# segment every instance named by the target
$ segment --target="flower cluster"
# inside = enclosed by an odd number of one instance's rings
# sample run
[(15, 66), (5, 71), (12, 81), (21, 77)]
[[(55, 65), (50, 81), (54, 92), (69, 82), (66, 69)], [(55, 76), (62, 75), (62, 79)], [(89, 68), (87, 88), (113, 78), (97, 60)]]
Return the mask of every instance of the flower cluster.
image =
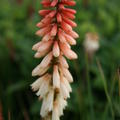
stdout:
[(72, 28), (77, 26), (73, 19), (75, 19), (75, 15), (76, 11), (70, 8), (67, 8), (67, 6), (73, 6), (76, 4), (74, 0), (42, 0), (41, 4), (43, 5), (44, 9), (39, 11), (39, 14), (43, 17), (41, 21), (37, 24), (37, 27), (41, 29), (36, 32), (36, 36), (37, 35), (43, 38), (42, 39), (41, 41), (34, 45), (32, 49), (36, 51), (35, 58), (39, 58), (44, 57), (40, 64), (33, 70), (32, 75), (33, 76), (39, 76), (39, 78), (31, 85), (33, 90), (33, 91), (37, 91), (36, 95), (39, 96), (39, 99), (43, 99), (43, 101), (41, 109), (40, 114), (43, 118), (47, 119), (49, 118), (53, 120), (59, 120), (60, 116), (63, 115), (63, 111), (66, 107), (67, 103), (66, 99), (70, 97), (70, 93), (72, 90), (70, 84), (72, 81), (73, 83), (73, 78), (71, 74), (68, 69), (69, 69), (69, 66), (65, 58), (65, 57), (69, 59), (77, 59), (77, 57), (76, 53), (71, 50), (71, 46), (69, 45), (76, 45), (76, 40), (74, 40), (80, 36), (72, 29)]

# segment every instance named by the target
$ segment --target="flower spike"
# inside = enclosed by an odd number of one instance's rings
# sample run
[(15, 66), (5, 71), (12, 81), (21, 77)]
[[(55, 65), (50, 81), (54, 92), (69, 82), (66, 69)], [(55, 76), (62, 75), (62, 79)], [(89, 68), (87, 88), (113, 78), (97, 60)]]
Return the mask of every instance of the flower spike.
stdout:
[(36, 94), (39, 98), (43, 100), (41, 108), (40, 115), (47, 120), (51, 119), (52, 120), (60, 120), (60, 116), (63, 115), (63, 111), (67, 105), (67, 100), (70, 96), (70, 92), (72, 92), (72, 87), (71, 89), (70, 83), (73, 82), (73, 78), (70, 72), (69, 71), (69, 66), (65, 58), (65, 57), (72, 60), (73, 59), (77, 59), (77, 54), (71, 49), (71, 45), (76, 45), (76, 40), (74, 40), (80, 36), (72, 29), (78, 25), (72, 20), (76, 18), (75, 17), (76, 11), (70, 8), (64, 6), (73, 6), (77, 3), (73, 0), (42, 0), (41, 4), (42, 4), (44, 9), (39, 11), (39, 15), (43, 16), (42, 17), (42, 19), (36, 26), (40, 29), (35, 34), (41, 37), (42, 37), (41, 41), (33, 45), (32, 49), (36, 51), (35, 57), (38, 58), (44, 57), (40, 64), (33, 70), (32, 75), (33, 76), (38, 76), (39, 78), (31, 85), (32, 89), (32, 90), (37, 92)]

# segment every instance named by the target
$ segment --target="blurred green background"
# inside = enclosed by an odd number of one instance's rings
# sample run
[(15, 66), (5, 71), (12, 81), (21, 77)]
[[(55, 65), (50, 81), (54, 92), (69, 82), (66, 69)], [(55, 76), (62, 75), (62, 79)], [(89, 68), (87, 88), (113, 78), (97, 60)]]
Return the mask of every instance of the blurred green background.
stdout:
[[(68, 106), (64, 112), (64, 116), (61, 117), (61, 120), (120, 120), (120, 80), (119, 76), (120, 56), (120, 0), (76, 0), (78, 4), (74, 7), (77, 11), (76, 20), (78, 26), (76, 29), (80, 36), (80, 37), (77, 41), (77, 46), (72, 47), (78, 55), (80, 59), (73, 61), (68, 61), (70, 66), (70, 70), (74, 78), (74, 83), (72, 83), (73, 92), (71, 93), (71, 97), (68, 101)], [(40, 0), (0, 0), (0, 106), (4, 120), (40, 120), (39, 114), (41, 103), (34, 94), (31, 90), (29, 85), (33, 82), (36, 78), (31, 77), (31, 72), (34, 67), (41, 61), (33, 57), (34, 53), (31, 49), (33, 45), (41, 39), (34, 34), (37, 29), (35, 25), (40, 20), (40, 16), (38, 14), (38, 10), (41, 9)], [(83, 43), (85, 36), (86, 32), (97, 32), (100, 37), (100, 48), (97, 52), (91, 64), (89, 64), (85, 56), (83, 48)]]

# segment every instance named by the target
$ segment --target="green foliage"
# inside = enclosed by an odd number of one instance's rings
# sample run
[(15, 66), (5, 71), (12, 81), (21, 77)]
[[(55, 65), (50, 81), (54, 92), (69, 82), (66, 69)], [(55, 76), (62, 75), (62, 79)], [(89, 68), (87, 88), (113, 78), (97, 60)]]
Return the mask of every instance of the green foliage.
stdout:
[[(79, 59), (75, 61), (68, 61), (70, 66), (70, 70), (74, 77), (74, 82), (72, 85), (73, 91), (71, 94), (71, 99), (68, 100), (68, 106), (63, 117), (60, 119), (65, 120), (120, 120), (120, 90), (119, 81), (117, 70), (120, 65), (120, 0), (76, 0), (78, 4), (74, 7), (77, 11), (76, 20), (78, 26), (76, 29), (80, 36), (80, 37), (77, 41), (78, 45), (73, 48), (78, 55)], [(9, 120), (8, 114), (9, 112), (11, 120), (39, 120), (39, 113), (41, 102), (38, 102), (37, 98), (32, 92), (29, 85), (36, 79), (31, 77), (31, 71), (40, 61), (33, 58), (34, 53), (31, 49), (33, 44), (40, 40), (38, 36), (37, 38), (34, 34), (37, 29), (35, 25), (40, 19), (39, 15), (37, 14), (39, 9), (41, 9), (40, 0), (0, 0), (0, 101), (2, 105), (4, 120)], [(99, 33), (100, 39), (100, 48), (96, 54), (93, 60), (92, 64), (88, 64), (88, 62), (83, 49), (83, 41), (85, 37), (86, 32), (95, 32)]]

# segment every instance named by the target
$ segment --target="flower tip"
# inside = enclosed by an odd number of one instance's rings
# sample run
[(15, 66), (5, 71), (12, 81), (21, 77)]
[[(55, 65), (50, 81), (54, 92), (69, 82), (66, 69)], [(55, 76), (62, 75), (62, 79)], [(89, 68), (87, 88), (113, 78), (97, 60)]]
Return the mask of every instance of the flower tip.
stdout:
[(38, 23), (37, 22), (36, 27), (40, 27), (40, 25), (42, 24)]
[(40, 58), (41, 56), (39, 52), (38, 52), (33, 56), (36, 58)]
[(31, 86), (30, 87), (32, 88), (33, 83), (29, 85)]
[(78, 59), (78, 56), (75, 54), (74, 54), (71, 59), (71, 60), (75, 59), (73, 60)]
[(36, 48), (35, 45), (34, 47), (33, 45), (32, 50), (34, 50), (35, 52)]
[(75, 56), (75, 59), (78, 59), (77, 53)]
[(79, 38), (79, 34), (76, 33), (76, 37), (74, 38)]
[(33, 69), (32, 74), (33, 77), (36, 76), (36, 71), (34, 70)]
[(38, 58), (38, 53), (37, 53), (33, 56), (36, 58)]
[(32, 83), (30, 86), (33, 92), (34, 91), (35, 92), (36, 91)]
[(38, 31), (34, 33), (36, 34), (34, 35), (39, 35), (39, 31)]

